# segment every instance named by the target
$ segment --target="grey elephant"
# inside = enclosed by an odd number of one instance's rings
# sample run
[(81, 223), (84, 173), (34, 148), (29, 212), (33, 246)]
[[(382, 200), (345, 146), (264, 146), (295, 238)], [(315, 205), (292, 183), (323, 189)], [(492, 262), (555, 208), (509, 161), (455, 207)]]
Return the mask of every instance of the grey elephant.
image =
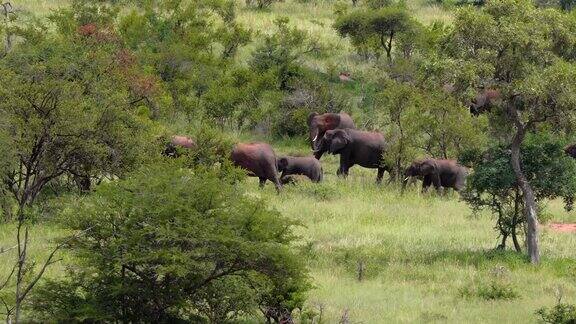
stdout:
[(493, 106), (498, 105), (501, 101), (501, 95), (500, 91), (493, 89), (484, 89), (483, 91), (477, 94), (475, 98), (471, 102), (469, 107), (471, 115), (477, 116), (487, 111), (489, 112)]
[(351, 167), (355, 165), (359, 165), (366, 168), (373, 168), (378, 169), (376, 182), (380, 184), (385, 171), (390, 172), (391, 168), (383, 162), (383, 155), (386, 151), (387, 145), (382, 134), (375, 132), (360, 131), (353, 129), (337, 129), (327, 131), (319, 142), (314, 154), (317, 159), (320, 159), (323, 153), (328, 152), (335, 155), (340, 155), (340, 166), (337, 173), (340, 176), (346, 177)]
[(315, 150), (317, 141), (323, 137), (326, 131), (336, 129), (347, 129), (345, 128), (356, 129), (355, 125), (352, 119), (348, 114), (344, 112), (338, 113), (329, 113), (319, 114), (315, 112), (310, 114), (308, 118), (309, 133), (309, 137), (312, 149)]
[(426, 192), (432, 184), (438, 192), (442, 188), (452, 188), (456, 191), (460, 191), (465, 187), (465, 183), (468, 172), (467, 168), (458, 164), (455, 160), (443, 159), (435, 159), (430, 158), (422, 160), (415, 161), (405, 171), (405, 178), (403, 182), (403, 189), (404, 189), (410, 177), (419, 177), (423, 179), (422, 191)]
[(174, 135), (166, 145), (164, 150), (162, 154), (169, 157), (179, 157), (180, 155), (179, 149), (193, 149), (197, 147), (196, 142), (192, 138), (185, 136), (178, 135)]
[(284, 156), (277, 159), (278, 170), (281, 174), (280, 179), (281, 181), (288, 176), (293, 175), (304, 175), (308, 177), (312, 182), (318, 182), (322, 181), (323, 177), (323, 170), (319, 160), (318, 160), (312, 156), (306, 157)]
[(276, 154), (270, 145), (266, 143), (256, 142), (253, 143), (240, 143), (234, 146), (231, 155), (231, 159), (233, 164), (250, 172), (247, 174), (250, 176), (258, 177), (260, 187), (262, 188), (267, 180), (273, 182), (278, 193), (282, 187), (278, 176)]

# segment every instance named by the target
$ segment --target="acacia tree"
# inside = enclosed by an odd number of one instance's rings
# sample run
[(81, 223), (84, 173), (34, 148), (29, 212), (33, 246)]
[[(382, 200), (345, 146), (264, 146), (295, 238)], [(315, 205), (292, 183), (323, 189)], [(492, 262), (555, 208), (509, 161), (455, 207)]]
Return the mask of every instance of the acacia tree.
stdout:
[(372, 9), (358, 9), (351, 12), (340, 15), (335, 22), (334, 27), (342, 37), (350, 37), (353, 45), (360, 51), (372, 51), (377, 55), (384, 51), (390, 63), (392, 60), (392, 52), (394, 43), (399, 35), (406, 32), (416, 27), (417, 23), (409, 14), (407, 9), (403, 6), (396, 5), (381, 8), (376, 10)]
[[(469, 186), (463, 195), (464, 200), (472, 207), (475, 213), (481, 210), (486, 209), (496, 216), (496, 227), (501, 237), (501, 242), (498, 247), (504, 250), (508, 238), (511, 237), (516, 251), (520, 252), (522, 248), (518, 239), (519, 229), (524, 226), (526, 218), (521, 214), (524, 200), (513, 169), (510, 163), (511, 153), (505, 145), (497, 145), (469, 159), (474, 168), (474, 172), (468, 179)], [(567, 209), (572, 208), (571, 204), (576, 193), (576, 167), (571, 158), (563, 152), (563, 143), (559, 140), (548, 135), (539, 134), (529, 136), (522, 146), (522, 162), (523, 170), (534, 191), (539, 211), (544, 200), (563, 197), (567, 204)]]
[(480, 10), (468, 8), (460, 11), (457, 16), (445, 50), (458, 67), (451, 73), (466, 72), (473, 88), (486, 84), (491, 84), (502, 93), (502, 109), (492, 112), (491, 125), (499, 128), (498, 131), (506, 133), (511, 149), (511, 164), (518, 184), (522, 192), (524, 211), (527, 223), (527, 237), (528, 253), (532, 263), (539, 263), (540, 257), (538, 242), (538, 223), (535, 193), (521, 165), (521, 146), (527, 134), (535, 129), (538, 125), (555, 123), (560, 126), (569, 124), (576, 110), (576, 66), (564, 49), (574, 47), (574, 39), (561, 37), (553, 31), (562, 29), (564, 19), (572, 19), (552, 9), (537, 9), (531, 2), (514, 0), (498, 0), (489, 2)]
[(1, 162), (2, 202), (9, 196), (15, 202), (17, 219), (16, 242), (17, 258), (12, 272), (2, 279), (1, 288), (15, 286), (15, 293), (8, 301), (1, 295), (7, 318), (19, 322), (23, 303), (48, 266), (54, 262), (55, 253), (62, 245), (57, 246), (37, 272), (28, 257), (29, 237), (29, 219), (31, 207), (48, 184), (71, 175), (93, 176), (102, 174), (118, 176), (137, 164), (141, 153), (146, 152), (142, 134), (145, 129), (132, 113), (128, 83), (118, 65), (117, 54), (119, 49), (113, 35), (104, 30), (89, 28), (79, 29), (72, 37), (45, 34), (46, 26), (24, 25), (21, 30), (20, 41), (0, 62), (0, 114), (2, 118), (0, 133), (0, 146), (9, 148)]

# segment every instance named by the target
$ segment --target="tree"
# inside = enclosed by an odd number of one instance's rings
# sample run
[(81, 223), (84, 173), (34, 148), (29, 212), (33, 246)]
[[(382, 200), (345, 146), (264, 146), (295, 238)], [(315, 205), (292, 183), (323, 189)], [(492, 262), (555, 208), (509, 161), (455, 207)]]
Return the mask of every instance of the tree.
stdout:
[(387, 150), (384, 158), (388, 160), (388, 164), (393, 166), (393, 170), (392, 174), (399, 180), (403, 173), (404, 169), (418, 154), (418, 149), (422, 147), (423, 134), (421, 131), (422, 110), (424, 105), (423, 99), (418, 90), (408, 84), (401, 83), (393, 81), (386, 81), (381, 87), (384, 89), (378, 93), (375, 104), (382, 110), (379, 115), (379, 124), (381, 129), (385, 130), (385, 136), (389, 142), (389, 146)]
[(419, 88), (409, 83), (389, 80), (382, 80), (379, 85), (381, 89), (376, 95), (375, 104), (380, 128), (384, 130), (389, 146), (385, 157), (393, 167), (395, 175), (399, 177), (403, 174), (404, 168), (416, 158), (425, 155), (445, 159), (458, 157), (461, 152), (473, 147), (478, 148), (484, 147), (486, 142), (484, 120), (473, 118), (461, 104), (449, 95), (434, 88)]
[(77, 30), (77, 34), (70, 38), (48, 35), (42, 30), (47, 27), (24, 23), (19, 33), (20, 41), (0, 62), (0, 114), (3, 118), (0, 124), (0, 147), (9, 147), (1, 162), (1, 198), (4, 206), (8, 195), (15, 201), (17, 209), (16, 239), (17, 257), (13, 270), (5, 279), (4, 287), (15, 284), (15, 294), (8, 302), (3, 299), (8, 319), (14, 318), (15, 322), (19, 322), (23, 303), (48, 266), (54, 262), (53, 257), (61, 246), (57, 246), (37, 272), (27, 256), (31, 208), (47, 185), (61, 179), (78, 176), (88, 179), (105, 175), (115, 177), (138, 164), (142, 153), (146, 152), (146, 146), (143, 141), (145, 126), (132, 113), (128, 87), (116, 59), (117, 46), (110, 34), (90, 28)]
[(528, 254), (532, 263), (538, 263), (540, 259), (538, 240), (538, 223), (535, 193), (521, 166), (521, 148), (526, 135), (534, 130), (537, 125), (554, 124), (567, 127), (576, 109), (576, 85), (573, 81), (576, 76), (576, 66), (562, 49), (573, 47), (573, 40), (557, 38), (553, 31), (561, 28), (561, 14), (549, 9), (537, 9), (531, 2), (512, 0), (499, 0), (489, 2), (480, 10), (468, 8), (460, 11), (457, 16), (445, 50), (460, 68), (455, 69), (452, 73), (456, 74), (461, 71), (469, 74), (472, 88), (489, 84), (502, 93), (503, 100), (502, 109), (495, 111), (491, 116), (491, 125), (498, 127), (497, 131), (506, 133), (511, 146), (511, 162), (516, 179), (522, 192), (524, 211), (527, 223)]
[(398, 35), (408, 31), (418, 23), (408, 14), (408, 10), (402, 6), (396, 5), (381, 8), (376, 10), (372, 9), (358, 9), (346, 14), (339, 16), (335, 22), (334, 27), (342, 37), (350, 37), (353, 44), (360, 52), (370, 50), (378, 55), (383, 49), (390, 63), (392, 60), (392, 53), (394, 41)]
[(66, 208), (62, 217), (64, 227), (74, 231), (85, 231), (86, 235), (65, 238), (68, 242), (67, 247), (77, 258), (77, 264), (64, 279), (52, 281), (39, 291), (32, 305), (40, 322), (47, 319), (65, 321), (80, 320), (139, 322), (143, 321), (170, 322), (188, 319), (197, 322), (207, 319), (214, 323), (226, 323), (240, 314), (252, 313), (262, 306), (263, 312), (278, 311), (287, 316), (296, 308), (302, 307), (304, 294), (309, 287), (306, 272), (298, 257), (291, 251), (290, 244), (294, 238), (292, 231), (294, 223), (268, 207), (260, 200), (244, 195), (240, 187), (233, 184), (241, 173), (212, 167), (181, 168), (177, 162), (169, 161), (135, 171), (126, 180), (100, 185), (93, 196), (86, 196), (75, 203), (75, 208)]
[(275, 24), (277, 29), (275, 33), (265, 36), (263, 44), (256, 48), (252, 55), (250, 66), (260, 73), (264, 73), (271, 70), (277, 77), (278, 82), (277, 87), (280, 90), (289, 90), (290, 82), (302, 75), (302, 61), (305, 55), (314, 53), (318, 53), (321, 49), (317, 43), (311, 39), (307, 32), (289, 25), (289, 19), (286, 17), (282, 17), (275, 20)]
[[(498, 248), (505, 249), (507, 238), (511, 237), (516, 251), (520, 252), (522, 249), (518, 239), (518, 230), (522, 228), (526, 220), (522, 212), (524, 204), (523, 194), (511, 165), (511, 152), (506, 146), (498, 145), (464, 162), (472, 162), (475, 171), (468, 179), (468, 187), (463, 196), (466, 202), (471, 205), (475, 213), (484, 209), (490, 210), (496, 217), (496, 228), (501, 236), (501, 242)], [(539, 134), (538, 136), (529, 136), (522, 146), (523, 153), (521, 163), (524, 173), (529, 181), (534, 192), (538, 209), (541, 210), (544, 200), (563, 197), (567, 203), (571, 203), (576, 193), (576, 166), (570, 157), (565, 155), (562, 149), (564, 144), (557, 139)]]

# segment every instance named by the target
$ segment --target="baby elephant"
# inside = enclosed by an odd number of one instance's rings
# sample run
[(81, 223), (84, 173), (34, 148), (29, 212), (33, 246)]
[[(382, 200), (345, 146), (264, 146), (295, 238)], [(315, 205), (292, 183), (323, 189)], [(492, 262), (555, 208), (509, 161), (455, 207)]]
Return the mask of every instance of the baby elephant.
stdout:
[(303, 175), (307, 176), (310, 180), (314, 182), (318, 182), (322, 181), (323, 175), (323, 171), (320, 162), (315, 158), (311, 156), (307, 157), (299, 157), (286, 156), (280, 157), (277, 161), (278, 171), (282, 173), (280, 178), (281, 180), (291, 175)]
[(460, 191), (465, 187), (465, 183), (468, 172), (466, 168), (458, 164), (455, 160), (435, 159), (429, 159), (431, 158), (413, 162), (411, 166), (405, 172), (406, 179), (404, 179), (403, 190), (410, 177), (423, 177), (423, 185), (422, 192), (426, 191), (432, 184), (439, 192), (441, 187), (446, 188), (452, 188), (456, 191)]

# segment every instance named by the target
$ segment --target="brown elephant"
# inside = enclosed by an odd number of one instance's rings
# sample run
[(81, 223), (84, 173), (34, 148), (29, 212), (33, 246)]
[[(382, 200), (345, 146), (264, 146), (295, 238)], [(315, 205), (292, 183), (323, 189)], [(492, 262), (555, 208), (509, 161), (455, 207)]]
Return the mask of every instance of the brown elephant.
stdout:
[(570, 145), (569, 145), (564, 148), (564, 152), (571, 157), (576, 159), (576, 144), (572, 144)]
[(178, 151), (179, 148), (190, 149), (196, 148), (197, 146), (196, 142), (192, 139), (186, 136), (175, 135), (171, 137), (170, 142), (166, 146), (165, 150), (163, 151), (163, 155), (170, 157), (177, 157), (181, 154)]
[(267, 180), (273, 182), (276, 188), (277, 192), (280, 192), (282, 186), (278, 176), (276, 154), (270, 145), (266, 143), (256, 142), (251, 143), (239, 143), (232, 148), (231, 159), (234, 164), (235, 165), (249, 171), (248, 175), (251, 176), (258, 177), (260, 187), (262, 188)]
[(323, 177), (323, 171), (320, 163), (317, 159), (312, 156), (304, 157), (285, 156), (279, 158), (277, 162), (278, 170), (281, 174), (280, 179), (282, 183), (284, 178), (291, 175), (304, 175), (308, 177), (312, 182), (318, 182), (322, 181)]
[(470, 104), (469, 108), (472, 115), (477, 116), (485, 112), (489, 112), (494, 105), (498, 105), (501, 100), (501, 94), (499, 90), (491, 89), (484, 89), (483, 91), (477, 94)]
[(404, 189), (410, 177), (423, 177), (423, 185), (422, 190), (423, 192), (427, 191), (432, 184), (438, 192), (442, 188), (452, 188), (456, 191), (461, 191), (465, 186), (465, 181), (468, 174), (467, 168), (458, 164), (455, 160), (443, 159), (433, 159), (431, 158), (427, 159), (415, 161), (405, 171), (405, 177), (403, 184), (403, 189)]
[(312, 149), (315, 150), (317, 141), (323, 137), (326, 131), (336, 129), (343, 129), (347, 128), (354, 129), (356, 128), (354, 123), (352, 119), (348, 114), (344, 112), (338, 113), (329, 113), (319, 114), (315, 112), (308, 116), (309, 138), (311, 145)]
[(352, 129), (338, 129), (327, 131), (319, 142), (314, 154), (318, 160), (325, 151), (335, 155), (340, 155), (340, 166), (337, 173), (340, 176), (346, 177), (351, 167), (357, 164), (366, 168), (376, 168), (378, 171), (376, 182), (380, 184), (385, 170), (389, 172), (392, 169), (383, 163), (383, 158), (387, 145), (382, 134), (375, 132), (369, 132)]

